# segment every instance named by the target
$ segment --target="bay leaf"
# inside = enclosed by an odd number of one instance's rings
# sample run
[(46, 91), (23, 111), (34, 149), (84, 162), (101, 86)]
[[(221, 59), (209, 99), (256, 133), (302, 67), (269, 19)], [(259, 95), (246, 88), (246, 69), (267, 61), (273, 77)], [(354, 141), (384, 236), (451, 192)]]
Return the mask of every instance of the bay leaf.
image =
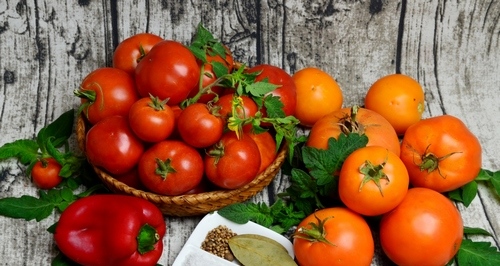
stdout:
[(229, 246), (233, 254), (240, 263), (245, 266), (267, 266), (265, 265), (273, 266), (277, 265), (284, 266), (297, 266), (293, 258), (288, 253), (286, 249), (279, 243), (265, 236), (249, 234), (243, 234), (232, 237), (228, 241)]

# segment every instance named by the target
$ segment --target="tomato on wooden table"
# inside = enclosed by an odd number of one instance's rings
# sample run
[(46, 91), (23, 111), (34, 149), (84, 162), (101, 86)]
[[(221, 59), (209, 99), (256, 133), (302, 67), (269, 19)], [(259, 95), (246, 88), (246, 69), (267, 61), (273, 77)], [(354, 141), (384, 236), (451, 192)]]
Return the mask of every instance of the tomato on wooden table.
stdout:
[(163, 40), (163, 38), (154, 34), (150, 33), (139, 33), (134, 35), (127, 38), (120, 42), (114, 51), (113, 56), (113, 67), (123, 70), (133, 77), (135, 74), (135, 69), (139, 61), (151, 50), (154, 45)]
[(235, 132), (229, 130), (221, 138), (219, 142), (209, 149), (207, 151), (204, 158), (205, 173), (209, 181), (221, 188), (228, 189), (237, 189), (251, 182), (256, 177), (261, 165), (260, 151), (254, 140), (244, 133), (238, 138)]
[(95, 124), (101, 120), (109, 116), (120, 115), (124, 116), (128, 115), (130, 108), (139, 98), (134, 81), (131, 76), (121, 69), (105, 67), (96, 69), (87, 75), (82, 82), (79, 89), (74, 91), (74, 95), (81, 98), (82, 110), (84, 115), (91, 124)]
[(165, 140), (155, 144), (145, 151), (141, 157), (139, 162), (138, 169), (141, 182), (151, 191), (159, 194), (172, 196), (184, 194), (197, 186), (202, 180), (204, 170), (202, 157), (197, 150), (181, 141), (173, 140)]
[(165, 99), (169, 98), (169, 105), (175, 105), (181, 103), (197, 85), (200, 78), (200, 70), (195, 57), (188, 48), (179, 42), (171, 40), (165, 40), (156, 44), (137, 65), (135, 73), (135, 79), (139, 95), (147, 98), (150, 94), (161, 99)]
[(126, 118), (122, 116), (111, 116), (102, 120), (90, 128), (86, 134), (85, 147), (85, 151), (88, 161), (95, 166), (102, 168), (111, 174), (116, 175), (124, 174), (133, 169), (137, 164), (144, 150), (144, 144), (132, 131)]
[(379, 114), (369, 109), (354, 106), (350, 108), (343, 108), (327, 115), (318, 120), (310, 130), (306, 144), (307, 146), (322, 149), (327, 149), (328, 145), (328, 139), (333, 137), (337, 139), (340, 134), (347, 134), (351, 133), (364, 134), (368, 137), (368, 142), (367, 146), (379, 146), (384, 147), (400, 156), (400, 144), (399, 139), (392, 125), (383, 117)]
[(193, 147), (200, 148), (206, 148), (216, 143), (222, 136), (225, 124), (223, 119), (217, 112), (217, 108), (211, 107), (202, 103), (194, 103), (185, 108), (180, 114), (177, 123), (177, 129), (182, 140)]
[(458, 210), (452, 202), (443, 195), (433, 190), (425, 188), (411, 188), (401, 203), (394, 209), (388, 213), (384, 214), (380, 223), (380, 239), (382, 248), (385, 254), (395, 263), (399, 265), (430, 265), (446, 265), (457, 253), (463, 238), (463, 224), (461, 216)]
[(367, 223), (362, 216), (347, 208), (341, 207), (332, 207), (318, 210), (300, 222), (294, 235), (293, 246), (296, 259), (299, 265), (304, 266), (325, 266), (348, 265), (370, 265), (374, 254), (374, 242), (371, 231)]
[(175, 126), (175, 114), (171, 107), (167, 105), (167, 100), (161, 100), (157, 97), (150, 96), (150, 97), (141, 98), (131, 106), (128, 117), (130, 126), (134, 133), (142, 140), (148, 142), (158, 142), (167, 138), (172, 134)]
[(347, 157), (342, 166), (339, 176), (338, 190), (340, 198), (347, 207), (363, 215), (370, 216), (374, 216), (383, 214), (395, 208), (404, 198), (407, 192), (409, 184), (409, 180), (408, 173), (404, 164), (398, 156), (385, 148), (378, 146), (367, 146), (354, 151)]
[(402, 141), (401, 148), (401, 158), (409, 172), (410, 182), (413, 186), (430, 188), (440, 192), (447, 192), (458, 188), (474, 180), (481, 169), (482, 163), (482, 150), (480, 142), (461, 120), (456, 117), (449, 115), (441, 115), (422, 120), (414, 124), (408, 128)]
[(62, 167), (54, 158), (42, 158), (34, 164), (30, 174), (33, 182), (35, 186), (41, 189), (51, 189), (57, 186), (63, 181), (63, 177), (59, 176), (59, 173)]

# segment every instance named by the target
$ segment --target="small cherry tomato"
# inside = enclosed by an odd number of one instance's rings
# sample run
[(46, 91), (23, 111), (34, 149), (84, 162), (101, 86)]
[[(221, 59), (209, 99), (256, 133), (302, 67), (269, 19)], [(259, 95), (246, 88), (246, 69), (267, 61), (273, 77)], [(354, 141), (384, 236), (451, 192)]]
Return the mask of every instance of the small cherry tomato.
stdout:
[(133, 169), (137, 164), (144, 150), (144, 144), (132, 131), (126, 118), (122, 116), (111, 116), (100, 121), (89, 129), (86, 135), (85, 150), (89, 162), (95, 166), (102, 168), (111, 174), (116, 175), (124, 174)]
[(134, 133), (142, 140), (148, 142), (158, 142), (167, 138), (170, 136), (174, 129), (175, 123), (175, 114), (171, 107), (166, 104), (166, 101), (162, 101), (156, 97), (151, 96), (149, 97), (142, 98), (133, 104), (129, 112), (129, 124)]
[(384, 214), (380, 223), (380, 240), (383, 251), (392, 261), (398, 265), (446, 265), (456, 254), (461, 244), (463, 237), (463, 224), (461, 216), (458, 210), (452, 202), (443, 195), (433, 190), (425, 188), (411, 188), (401, 203), (394, 209), (388, 213)]
[(368, 146), (356, 150), (349, 155), (342, 165), (339, 177), (338, 190), (340, 198), (345, 205), (352, 210), (366, 216), (374, 216), (383, 214), (395, 208), (403, 199), (407, 192), (409, 184), (409, 177), (405, 166), (398, 156), (385, 148), (378, 146)]
[(482, 150), (480, 142), (461, 120), (453, 116), (447, 115), (441, 115), (419, 121), (408, 128), (403, 138), (401, 146), (401, 158), (409, 172), (410, 182), (413, 186), (430, 188), (440, 192), (447, 192), (458, 188), (470, 182), (475, 179), (482, 167)]
[(254, 140), (244, 133), (238, 138), (235, 132), (229, 131), (221, 137), (220, 141), (207, 151), (204, 159), (205, 173), (207, 177), (212, 183), (221, 188), (228, 189), (237, 189), (251, 182), (256, 177), (260, 167), (261, 162), (259, 149)]
[(310, 215), (300, 222), (294, 235), (293, 246), (296, 259), (299, 265), (304, 266), (324, 266), (357, 265), (362, 266), (371, 264), (374, 253), (374, 242), (371, 231), (367, 223), (362, 216), (347, 208), (341, 207), (333, 207), (319, 210)]
[(338, 110), (342, 107), (343, 99), (343, 95), (340, 87), (333, 77), (320, 69), (311, 67), (307, 67), (296, 72), (292, 77), (296, 85), (297, 97), (297, 102), (295, 114), (294, 116), (299, 120), (301, 125), (308, 127), (312, 127), (317, 120), (330, 113)]
[(215, 111), (209, 108), (206, 104), (200, 103), (194, 103), (185, 108), (180, 114), (177, 124), (177, 128), (180, 135), (184, 142), (196, 148), (205, 148), (217, 143), (223, 134), (224, 126), (224, 120), (219, 115), (212, 113)]
[(41, 189), (51, 189), (57, 186), (63, 181), (63, 177), (59, 176), (59, 173), (62, 167), (54, 158), (43, 158), (36, 162), (31, 170), (31, 174), (32, 180), (35, 185), (36, 186)]
[(197, 150), (181, 141), (173, 140), (165, 140), (155, 144), (145, 151), (140, 160), (138, 169), (141, 182), (151, 191), (159, 194), (173, 196), (183, 194), (193, 189), (201, 182), (203, 175), (203, 159)]
[(134, 77), (135, 73), (135, 69), (138, 63), (151, 49), (154, 45), (163, 40), (161, 37), (151, 33), (139, 33), (134, 35), (127, 38), (119, 43), (115, 50), (113, 54), (113, 67), (123, 70), (133, 77)]
[(383, 77), (376, 81), (369, 89), (365, 97), (365, 108), (372, 110), (378, 113), (388, 120), (390, 124), (394, 127), (398, 135), (403, 135), (408, 127), (420, 120), (425, 109), (424, 100), (424, 92), (420, 84), (415, 80), (407, 75), (399, 74), (391, 74)]
[(120, 115), (124, 116), (128, 115), (130, 108), (139, 98), (138, 94), (135, 87), (134, 81), (131, 76), (121, 69), (105, 67), (96, 69), (87, 75), (82, 82), (79, 89), (74, 91), (74, 95), (81, 98), (82, 110), (88, 120), (91, 124), (95, 124), (101, 120), (109, 116)]

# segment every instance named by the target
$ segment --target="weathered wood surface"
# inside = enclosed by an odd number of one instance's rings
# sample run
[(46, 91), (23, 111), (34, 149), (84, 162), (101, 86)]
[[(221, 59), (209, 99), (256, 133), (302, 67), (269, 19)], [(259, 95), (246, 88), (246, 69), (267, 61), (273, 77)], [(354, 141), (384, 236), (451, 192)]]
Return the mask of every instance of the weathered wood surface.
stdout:
[[(113, 50), (119, 41), (133, 34), (146, 31), (186, 43), (190, 41), (196, 26), (200, 21), (233, 50), (237, 60), (251, 65), (269, 63), (282, 67), (291, 74), (305, 66), (317, 66), (333, 75), (342, 87), (345, 97), (344, 105), (362, 104), (364, 95), (370, 84), (383, 75), (400, 72), (414, 77), (424, 86), (426, 94), (426, 117), (447, 113), (461, 118), (479, 138), (483, 146), (484, 169), (500, 170), (499, 135), (500, 121), (500, 0), (440, 1), (436, 0), (420, 1), (320, 1), (316, 0), (260, 1), (225, 0), (213, 1), (65, 1), (59, 0), (25, 1), (1, 0), (0, 5), (0, 120), (0, 145), (22, 138), (31, 138), (41, 128), (65, 111), (78, 106), (79, 100), (71, 94), (84, 76), (95, 68), (110, 65)], [(0, 265), (48, 265), (55, 254), (52, 238), (46, 229), (59, 218), (56, 214), (41, 222), (18, 220), (0, 217)], [(500, 246), (500, 199), (492, 194), (491, 188), (481, 185), (478, 196), (468, 208), (459, 205), (466, 226), (485, 228), (495, 236), (480, 238)], [(36, 191), (25, 175), (21, 165), (9, 160), (0, 163), (0, 197), (35, 195)], [(159, 263), (170, 265), (200, 218), (166, 218), (169, 233), (164, 240), (165, 251)], [(278, 176), (268, 189), (255, 197), (255, 201), (272, 200), (274, 193), (287, 187), (286, 178)], [(388, 265), (387, 261), (377, 255), (372, 265)]]

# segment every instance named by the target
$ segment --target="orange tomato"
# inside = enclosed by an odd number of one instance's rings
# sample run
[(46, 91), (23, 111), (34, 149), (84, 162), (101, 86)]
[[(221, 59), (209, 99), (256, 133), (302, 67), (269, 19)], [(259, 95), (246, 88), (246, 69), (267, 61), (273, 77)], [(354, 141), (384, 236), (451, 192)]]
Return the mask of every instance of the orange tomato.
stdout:
[(447, 198), (443, 195), (433, 190), (425, 188), (411, 188), (401, 203), (394, 209), (382, 217), (380, 224), (380, 240), (383, 251), (392, 261), (398, 265), (446, 265), (457, 252), (461, 244), (463, 236), (463, 224), (461, 216), (454, 204)]
[(341, 89), (335, 80), (327, 73), (317, 68), (308, 67), (298, 71), (292, 76), (296, 86), (297, 100), (295, 116), (303, 126), (312, 127), (315, 122), (325, 115), (342, 108), (343, 98)]
[(374, 241), (369, 226), (362, 216), (347, 208), (341, 207), (333, 207), (318, 210), (304, 219), (298, 226), (294, 237), (293, 246), (296, 259), (299, 265), (304, 266), (325, 266), (348, 265), (370, 265), (374, 254)]
[(341, 169), (339, 177), (338, 190), (340, 198), (345, 205), (352, 210), (366, 216), (374, 216), (383, 214), (395, 208), (404, 198), (408, 190), (409, 180), (408, 173), (404, 164), (398, 156), (385, 148), (378, 146), (370, 146), (358, 149), (349, 155), (344, 162)]
[(381, 146), (393, 152), (399, 156), (400, 152), (400, 144), (399, 139), (394, 129), (388, 121), (379, 114), (371, 110), (354, 106), (351, 108), (343, 108), (327, 115), (318, 120), (310, 130), (306, 146), (327, 150), (328, 144), (328, 139), (333, 137), (337, 139), (340, 134), (356, 133), (361, 134), (365, 134), (369, 140), (367, 146)]
[(381, 78), (371, 85), (367, 93), (365, 99), (365, 108), (372, 110), (380, 114), (389, 121), (396, 131), (398, 135), (403, 135), (408, 127), (421, 119), (424, 108), (424, 92), (420, 84), (415, 80), (407, 75), (399, 74), (392, 74)]
[(422, 120), (411, 126), (407, 130), (401, 144), (401, 158), (409, 172), (410, 182), (413, 186), (430, 188), (439, 192), (445, 192), (453, 190), (462, 186), (470, 182), (475, 179), (481, 169), (482, 163), (482, 148), (478, 139), (467, 127), (461, 120), (453, 116), (447, 115), (442, 115)]

